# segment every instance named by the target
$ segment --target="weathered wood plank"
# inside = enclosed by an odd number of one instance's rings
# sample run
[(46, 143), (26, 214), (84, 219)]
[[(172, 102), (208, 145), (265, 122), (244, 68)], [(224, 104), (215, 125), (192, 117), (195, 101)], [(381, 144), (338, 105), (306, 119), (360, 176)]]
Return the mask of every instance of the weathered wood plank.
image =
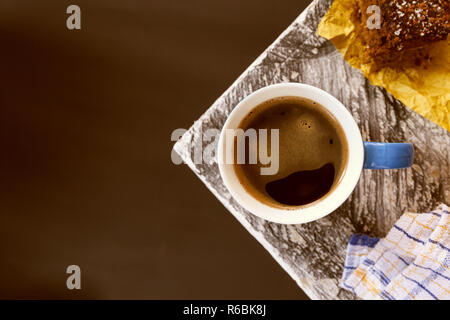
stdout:
[[(224, 205), (271, 254), (312, 299), (354, 299), (353, 295), (341, 289), (338, 284), (342, 271), (348, 238), (353, 233), (367, 233), (373, 236), (384, 236), (397, 219), (404, 211), (423, 212), (431, 209), (441, 202), (450, 203), (450, 136), (449, 132), (415, 113), (396, 100), (382, 88), (371, 86), (360, 71), (349, 66), (330, 42), (316, 35), (315, 31), (321, 18), (331, 4), (331, 0), (315, 0), (292, 24), (243, 74), (207, 111), (175, 145), (175, 150)], [(342, 102), (354, 116), (361, 130), (363, 138), (370, 141), (393, 142), (413, 142), (415, 149), (415, 163), (412, 168), (404, 170), (364, 171), (353, 194), (340, 208), (325, 218), (308, 224), (288, 226), (267, 222), (248, 213), (233, 200), (223, 184), (216, 163), (194, 164), (193, 147), (202, 143), (203, 148), (218, 141), (204, 142), (200, 133), (212, 128), (221, 129), (228, 115), (236, 104), (250, 93), (264, 86), (285, 81), (300, 82), (310, 84), (328, 91)]]

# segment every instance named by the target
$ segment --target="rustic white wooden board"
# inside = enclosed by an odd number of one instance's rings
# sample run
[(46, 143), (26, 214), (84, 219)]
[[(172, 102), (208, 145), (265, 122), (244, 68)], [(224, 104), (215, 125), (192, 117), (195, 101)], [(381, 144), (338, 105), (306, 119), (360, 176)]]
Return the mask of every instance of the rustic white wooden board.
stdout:
[[(315, 34), (319, 21), (331, 4), (331, 0), (315, 0), (291, 25), (194, 124), (174, 146), (175, 150), (221, 202), (270, 253), (312, 299), (354, 299), (354, 295), (341, 289), (339, 283), (344, 262), (346, 245), (351, 233), (365, 233), (375, 236), (384, 236), (398, 218), (404, 211), (421, 212), (428, 211), (441, 202), (450, 203), (450, 136), (449, 132), (415, 113), (396, 100), (382, 88), (370, 85), (361, 72), (349, 66), (330, 42)], [(382, 170), (364, 171), (355, 190), (349, 199), (333, 213), (318, 221), (302, 225), (281, 225), (265, 221), (248, 213), (235, 202), (223, 184), (216, 163), (194, 164), (194, 147), (200, 145), (204, 148), (217, 143), (217, 140), (203, 142), (201, 133), (209, 129), (221, 129), (228, 115), (238, 102), (257, 89), (271, 84), (289, 81), (311, 84), (329, 92), (342, 102), (354, 116), (365, 140), (387, 142), (412, 142), (415, 148), (415, 163), (412, 168), (404, 170)]]

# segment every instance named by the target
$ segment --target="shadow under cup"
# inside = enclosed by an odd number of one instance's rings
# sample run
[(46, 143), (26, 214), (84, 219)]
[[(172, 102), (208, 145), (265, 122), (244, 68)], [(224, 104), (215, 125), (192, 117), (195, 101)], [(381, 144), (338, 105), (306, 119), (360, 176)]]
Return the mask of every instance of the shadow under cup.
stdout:
[(339, 123), (327, 109), (315, 101), (306, 98), (294, 96), (283, 96), (270, 99), (261, 103), (248, 112), (239, 123), (237, 132), (234, 136), (233, 168), (241, 186), (253, 197), (258, 201), (269, 206), (285, 210), (293, 210), (309, 206), (327, 197), (339, 184), (348, 163), (348, 146), (344, 131)]

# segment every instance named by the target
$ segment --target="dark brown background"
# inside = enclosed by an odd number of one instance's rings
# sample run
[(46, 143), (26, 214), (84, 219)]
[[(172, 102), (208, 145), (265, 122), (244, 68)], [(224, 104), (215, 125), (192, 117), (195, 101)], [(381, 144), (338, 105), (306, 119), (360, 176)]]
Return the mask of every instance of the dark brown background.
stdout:
[[(176, 128), (188, 128), (239, 75), (295, 18), (307, 6), (308, 0), (194, 0), (70, 1), (1, 0), (0, 5), (1, 72), (0, 95), (1, 158), (0, 167), (0, 298), (114, 298), (118, 299), (211, 298), (297, 299), (306, 297), (294, 282), (185, 166), (174, 166), (170, 160), (171, 143), (170, 134)], [(82, 12), (82, 31), (69, 31), (66, 27), (66, 7), (71, 4), (80, 5)], [(78, 264), (82, 271), (82, 291), (69, 291), (66, 287), (66, 266)]]

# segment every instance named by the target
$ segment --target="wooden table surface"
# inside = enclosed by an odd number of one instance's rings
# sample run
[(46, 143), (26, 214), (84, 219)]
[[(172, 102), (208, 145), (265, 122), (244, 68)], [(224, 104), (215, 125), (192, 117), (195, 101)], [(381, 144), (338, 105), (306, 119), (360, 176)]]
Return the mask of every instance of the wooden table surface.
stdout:
[[(294, 22), (240, 77), (206, 112), (175, 145), (175, 149), (210, 190), (250, 233), (260, 242), (308, 295), (314, 299), (354, 299), (354, 295), (341, 289), (339, 283), (343, 267), (347, 242), (352, 233), (364, 233), (374, 236), (384, 236), (404, 211), (425, 212), (436, 207), (440, 202), (450, 203), (450, 136), (449, 132), (424, 118), (403, 105), (382, 88), (372, 86), (360, 71), (349, 66), (330, 42), (316, 35), (315, 31), (320, 20), (331, 4), (331, 0), (315, 0)], [(415, 149), (415, 162), (411, 169), (399, 170), (364, 170), (359, 182), (349, 199), (333, 213), (318, 221), (301, 225), (282, 225), (265, 221), (248, 213), (235, 202), (223, 184), (216, 163), (195, 164), (193, 160), (193, 148), (201, 144), (204, 149), (216, 141), (203, 141), (201, 133), (211, 128), (221, 129), (228, 115), (236, 104), (250, 93), (264, 86), (287, 81), (306, 83), (326, 90), (342, 102), (351, 112), (358, 124), (364, 140), (384, 142), (411, 142)]]
[[(187, 128), (289, 24), (309, 4), (310, 0), (191, 0), (94, 0), (63, 1), (59, 0), (0, 0), (1, 71), (0, 84), (0, 299), (301, 299), (306, 297), (290, 278), (232, 216), (185, 166), (173, 164), (170, 157), (173, 144), (170, 133), (177, 128)], [(81, 267), (81, 290), (68, 290), (66, 268), (73, 263)], [(75, 3), (81, 8), (81, 30), (68, 30), (66, 8)]]

